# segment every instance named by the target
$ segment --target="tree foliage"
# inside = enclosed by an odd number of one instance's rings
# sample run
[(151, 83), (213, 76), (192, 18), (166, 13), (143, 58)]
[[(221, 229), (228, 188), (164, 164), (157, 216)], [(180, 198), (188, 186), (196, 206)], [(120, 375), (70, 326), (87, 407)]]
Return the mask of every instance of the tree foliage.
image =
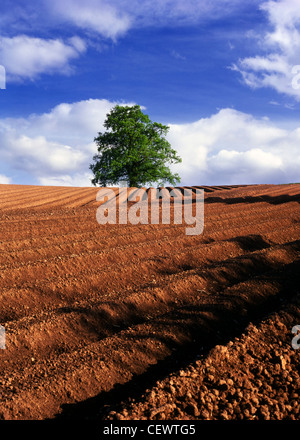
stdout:
[(104, 126), (108, 131), (98, 133), (98, 137), (93, 138), (97, 145), (98, 153), (93, 157), (94, 163), (89, 166), (94, 175), (92, 182), (95, 186), (97, 184), (104, 186), (117, 184), (121, 180), (126, 180), (129, 187), (138, 187), (146, 184), (150, 185), (156, 181), (161, 186), (164, 182), (168, 182), (173, 185), (180, 181), (179, 175), (172, 173), (167, 165), (173, 163), (177, 163), (182, 161), (170, 144), (165, 138), (169, 129), (169, 127), (150, 120), (149, 116), (143, 113), (139, 105), (129, 106), (122, 106), (116, 105), (106, 116)]

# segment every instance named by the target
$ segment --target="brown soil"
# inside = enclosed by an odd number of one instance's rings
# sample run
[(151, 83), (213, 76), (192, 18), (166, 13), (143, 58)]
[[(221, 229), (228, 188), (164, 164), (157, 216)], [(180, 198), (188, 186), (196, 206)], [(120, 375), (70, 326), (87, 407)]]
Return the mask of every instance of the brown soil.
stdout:
[(0, 351), (0, 385), (1, 389), (0, 418), (5, 419), (170, 419), (300, 419), (300, 350), (292, 349), (292, 327), (300, 324), (300, 235), (300, 184), (205, 187), (205, 225), (203, 234), (192, 236), (185, 235), (185, 225), (99, 225), (96, 220), (96, 194), (99, 189), (0, 185), (0, 323), (6, 329), (6, 349)]

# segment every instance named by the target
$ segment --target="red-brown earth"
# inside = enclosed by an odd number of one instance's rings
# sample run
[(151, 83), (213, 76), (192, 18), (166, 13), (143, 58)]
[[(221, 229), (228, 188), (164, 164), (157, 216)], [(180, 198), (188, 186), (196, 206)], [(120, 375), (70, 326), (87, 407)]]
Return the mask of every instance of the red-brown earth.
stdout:
[(300, 419), (300, 351), (292, 347), (292, 328), (300, 323), (300, 266), (299, 261), (300, 239), (300, 184), (283, 185), (262, 185), (205, 187), (204, 230), (201, 235), (185, 235), (185, 224), (131, 225), (101, 225), (96, 222), (97, 188), (79, 188), (0, 185), (0, 323), (6, 331), (6, 348), (0, 350), (0, 419), (94, 419), (103, 420), (126, 419), (166, 420), (195, 419)]

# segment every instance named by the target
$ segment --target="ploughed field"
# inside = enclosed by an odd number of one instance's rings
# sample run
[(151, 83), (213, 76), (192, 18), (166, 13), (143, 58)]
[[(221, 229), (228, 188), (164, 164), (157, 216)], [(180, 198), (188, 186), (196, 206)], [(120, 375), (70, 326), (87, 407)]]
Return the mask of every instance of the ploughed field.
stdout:
[(100, 203), (96, 201), (97, 188), (38, 187), (32, 186), (0, 185), (0, 324), (5, 328), (6, 348), (0, 350), (0, 419), (92, 418), (109, 420), (120, 419), (300, 419), (300, 351), (292, 347), (293, 327), (300, 324), (300, 184), (283, 185), (263, 185), (204, 187), (204, 229), (201, 235), (185, 235), (186, 224), (126, 225), (112, 224), (100, 225), (96, 220), (96, 211)]

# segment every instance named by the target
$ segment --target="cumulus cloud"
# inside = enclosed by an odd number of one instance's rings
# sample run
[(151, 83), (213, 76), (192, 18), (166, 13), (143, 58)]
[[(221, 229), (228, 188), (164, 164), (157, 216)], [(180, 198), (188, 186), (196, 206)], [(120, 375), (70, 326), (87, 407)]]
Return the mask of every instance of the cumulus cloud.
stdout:
[(104, 130), (103, 125), (106, 115), (115, 104), (106, 100), (91, 99), (73, 103), (63, 103), (53, 108), (50, 112), (42, 114), (33, 114), (26, 118), (6, 118), (0, 119), (0, 163), (6, 170), (10, 170), (11, 176), (22, 175), (22, 179), (46, 185), (91, 186), (89, 166), (96, 151), (96, 146), (93, 140), (99, 131)]
[(0, 174), (0, 184), (7, 184), (11, 183), (11, 179), (8, 177), (4, 175)]
[[(267, 118), (257, 119), (250, 115), (231, 109), (223, 109), (211, 116), (188, 124), (170, 124), (168, 139), (183, 160), (181, 164), (173, 165), (172, 169), (181, 175), (183, 185), (249, 184), (254, 183), (283, 183), (299, 181), (300, 158), (299, 154), (300, 128), (289, 129), (279, 128)], [(48, 113), (31, 115), (27, 118), (6, 118), (0, 120), (0, 161), (4, 171), (3, 181), (8, 183), (9, 176), (20, 175), (32, 183), (37, 182), (42, 185), (91, 186), (89, 166), (96, 151), (96, 146), (93, 140), (99, 131), (104, 131), (103, 124), (107, 114), (116, 103), (105, 100), (92, 99), (73, 103), (63, 103), (55, 107)], [(133, 105), (132, 102), (123, 105)]]
[(11, 38), (5, 37), (0, 37), (0, 58), (1, 62), (5, 67), (7, 76), (9, 80), (33, 79), (44, 73), (53, 73), (70, 74), (72, 70), (70, 61), (79, 56), (86, 49), (84, 41), (78, 37), (74, 37), (70, 38), (67, 44), (58, 39), (47, 39), (35, 38), (24, 35), (19, 35)]
[(269, 23), (268, 29), (258, 39), (261, 50), (257, 56), (240, 59), (237, 63), (232, 66), (232, 69), (240, 72), (245, 83), (252, 88), (266, 87), (270, 87), (283, 94), (294, 97), (298, 101), (300, 101), (300, 11), (298, 0), (278, 0), (277, 2), (269, 0), (262, 4), (260, 8), (267, 16)]
[(30, 116), (21, 123), (26, 127), (26, 131), (30, 136), (34, 136), (36, 132), (36, 126), (41, 133), (45, 133), (47, 137), (51, 136), (51, 138), (61, 142), (63, 140), (74, 144), (86, 141), (86, 139), (93, 139), (102, 126), (105, 119), (106, 115), (115, 104), (107, 100), (91, 99), (72, 103), (62, 103), (54, 107), (50, 112), (42, 114), (34, 114)]
[(266, 118), (257, 119), (250, 115), (230, 109), (223, 109), (208, 118), (203, 118), (193, 124), (171, 125), (168, 137), (171, 143), (183, 160), (182, 164), (175, 165), (171, 168), (182, 176), (182, 184), (189, 185), (245, 184), (264, 183), (283, 183), (299, 181), (300, 158), (298, 145), (300, 141), (300, 128), (290, 130), (279, 128)]
[(72, 175), (60, 175), (52, 177), (40, 177), (39, 180), (40, 185), (45, 186), (64, 186), (79, 187), (83, 187), (90, 186), (90, 183), (91, 177), (90, 173), (86, 172), (87, 173), (76, 173)]
[(215, 155), (208, 158), (208, 166), (209, 174), (214, 177), (218, 175), (222, 176), (223, 181), (234, 180), (235, 182), (250, 183), (276, 183), (284, 176), (283, 159), (278, 155), (264, 151), (259, 148), (254, 148), (244, 152), (233, 150), (222, 150)]

